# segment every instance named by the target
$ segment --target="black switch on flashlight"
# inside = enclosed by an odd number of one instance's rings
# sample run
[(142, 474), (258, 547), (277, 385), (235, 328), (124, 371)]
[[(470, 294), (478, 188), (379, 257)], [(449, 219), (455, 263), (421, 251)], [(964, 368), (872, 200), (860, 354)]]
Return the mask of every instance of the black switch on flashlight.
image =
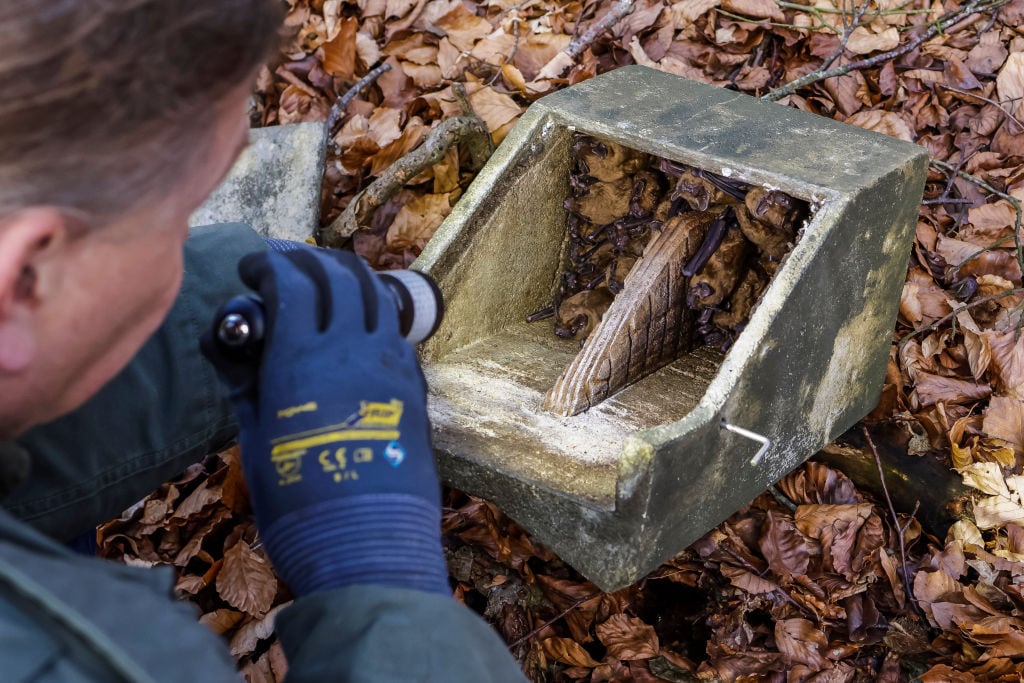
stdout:
[[(414, 344), (424, 341), (435, 333), (443, 317), (443, 301), (441, 293), (433, 279), (426, 275), (413, 270), (400, 270), (375, 274), (393, 295), (401, 334)], [(214, 327), (216, 339), (222, 350), (232, 354), (255, 359), (261, 353), (265, 330), (263, 301), (256, 295), (241, 295), (231, 299), (219, 309), (214, 319)]]

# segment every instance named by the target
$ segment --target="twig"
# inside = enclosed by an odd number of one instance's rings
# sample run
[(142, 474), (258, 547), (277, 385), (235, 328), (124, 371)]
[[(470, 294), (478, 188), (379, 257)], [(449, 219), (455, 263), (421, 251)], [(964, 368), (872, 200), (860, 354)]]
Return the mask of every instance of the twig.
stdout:
[(486, 125), (473, 111), (461, 83), (454, 83), (453, 92), (463, 111), (463, 115), (446, 119), (433, 129), (421, 145), (396, 161), (365, 189), (354, 197), (340, 216), (324, 229), (321, 235), (322, 243), (327, 246), (338, 247), (362, 226), (368, 224), (377, 209), (397, 193), (404, 185), (431, 166), (441, 161), (453, 145), (464, 143), (467, 154), (467, 167), (473, 171), (479, 170), (493, 151), (492, 139)]
[(513, 650), (534, 637), (542, 631), (570, 613), (584, 603), (601, 596), (603, 592), (599, 591), (578, 599), (553, 618), (545, 622), (527, 634), (508, 645), (508, 650)]
[(597, 38), (605, 31), (609, 29), (634, 10), (634, 0), (617, 0), (607, 13), (593, 24), (581, 35), (574, 37), (563, 51), (558, 53), (543, 66), (534, 81), (556, 78), (560, 77)]
[[(998, 190), (980, 178), (965, 172), (947, 163), (932, 159), (931, 165), (964, 179), (1007, 201), (1015, 209), (1015, 220), (1013, 230), (1013, 236), (1016, 249), (1016, 258), (1020, 271), (1024, 275), (1024, 245), (1022, 245), (1021, 228), (1024, 215), (1020, 201), (1014, 197)], [(977, 255), (972, 255), (954, 267), (958, 268)]]
[(779, 489), (777, 485), (773, 484), (767, 489), (776, 501), (792, 512), (796, 511), (798, 506), (787, 496)]
[(329, 138), (335, 134), (335, 128), (351, 102), (362, 90), (373, 83), (384, 73), (391, 70), (392, 66), (388, 63), (383, 63), (370, 71), (353, 86), (335, 101), (328, 115), (326, 133)]
[(589, 27), (582, 35), (572, 39), (565, 52), (571, 59), (576, 60), (584, 50), (592, 44), (602, 33), (616, 24), (634, 10), (634, 0), (618, 0), (604, 16)]
[[(996, 108), (1019, 127), (1024, 131), (1024, 124), (1011, 113), (1002, 108), (1002, 103), (983, 96), (972, 93), (953, 87), (941, 83), (937, 83), (938, 86), (944, 89), (996, 106)], [(1007, 98), (1011, 103), (1021, 98)]]
[(880, 456), (867, 427), (862, 427), (865, 437), (874, 457), (884, 495), (893, 520), (894, 528), (898, 532), (899, 548), (901, 559), (901, 572), (907, 597), (921, 618), (925, 620), (925, 615), (913, 593), (907, 568), (907, 560), (905, 538), (905, 527), (900, 522), (888, 490)]
[(871, 0), (865, 0), (857, 9), (852, 19), (848, 24), (846, 12), (841, 15), (842, 21), (844, 25), (844, 31), (840, 41), (840, 45), (832, 55), (825, 60), (818, 70), (824, 71), (830, 67), (845, 51), (850, 38), (852, 34), (860, 25), (862, 19), (870, 4)]
[(975, 307), (1013, 295), (1020, 294), (1024, 294), (1024, 288), (1013, 288), (1002, 292), (975, 300), (957, 307), (950, 313), (931, 324), (920, 328), (916, 328), (901, 339), (899, 343), (899, 348), (902, 349), (912, 338), (927, 332), (936, 330), (946, 322), (954, 318), (960, 313), (971, 309)]
[(912, 40), (890, 51), (865, 59), (859, 60), (828, 69), (818, 69), (785, 85), (768, 92), (759, 99), (767, 101), (776, 101), (797, 91), (804, 86), (830, 78), (845, 75), (853, 71), (872, 67), (908, 53), (937, 34), (943, 33), (966, 18), (978, 12), (1003, 7), (1009, 0), (973, 0), (961, 8), (944, 16), (930, 25), (928, 29)]
[(934, 205), (947, 204), (960, 205), (973, 204), (975, 200), (964, 198), (947, 198), (937, 197), (939, 198), (923, 200), (921, 205)]

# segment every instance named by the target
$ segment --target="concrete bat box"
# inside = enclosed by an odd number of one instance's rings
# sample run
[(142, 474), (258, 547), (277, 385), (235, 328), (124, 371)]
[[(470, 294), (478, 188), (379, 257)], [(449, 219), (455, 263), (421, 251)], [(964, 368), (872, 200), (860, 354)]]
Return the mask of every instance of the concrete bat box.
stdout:
[[(929, 158), (918, 146), (782, 106), (642, 67), (626, 67), (547, 96), (532, 105), (486, 165), (414, 265), (438, 279), (448, 310), (439, 332), (422, 349), (436, 446), (443, 479), (464, 490), (487, 497), (600, 587), (614, 589), (633, 582), (687, 546), (852, 425), (877, 403)], [(573, 139), (580, 132), (641, 152), (805, 200), (814, 208), (793, 248), (778, 267), (741, 333), (726, 353), (699, 345), (575, 416), (544, 409), (545, 396), (581, 353), (579, 342), (555, 337), (548, 326), (525, 323), (526, 317), (552, 300), (566, 256), (566, 228)], [(766, 437), (768, 449), (750, 436)]]

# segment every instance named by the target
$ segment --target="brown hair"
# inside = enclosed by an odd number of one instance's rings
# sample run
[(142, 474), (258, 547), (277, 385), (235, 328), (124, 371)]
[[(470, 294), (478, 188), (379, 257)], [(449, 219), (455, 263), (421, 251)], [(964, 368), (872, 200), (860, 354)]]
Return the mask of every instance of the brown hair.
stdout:
[(218, 100), (247, 79), (275, 46), (281, 11), (281, 0), (26, 0), (0, 3), (0, 215), (31, 205), (51, 205), (77, 210), (97, 218), (114, 216), (171, 186), (205, 144), (195, 131), (209, 130)]

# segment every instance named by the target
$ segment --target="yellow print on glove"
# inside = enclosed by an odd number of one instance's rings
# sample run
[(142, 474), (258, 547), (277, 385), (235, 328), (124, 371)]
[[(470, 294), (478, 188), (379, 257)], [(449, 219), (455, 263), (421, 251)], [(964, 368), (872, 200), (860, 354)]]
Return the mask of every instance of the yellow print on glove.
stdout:
[[(358, 473), (347, 469), (347, 450), (343, 447), (333, 449), (323, 449), (323, 447), (345, 441), (378, 441), (393, 442), (400, 438), (399, 426), (404, 406), (401, 400), (393, 399), (386, 403), (380, 402), (361, 401), (359, 411), (341, 423), (280, 437), (272, 441), (270, 457), (280, 477), (279, 485), (284, 486), (301, 481), (301, 459), (310, 450), (320, 448), (318, 460), (325, 473), (330, 473), (336, 481), (358, 479)], [(362, 447), (354, 450), (352, 456), (353, 464), (373, 461), (373, 451), (369, 448)]]
[(302, 480), (300, 472), (302, 452), (283, 452), (276, 454), (272, 454), (271, 459), (279, 476), (279, 486), (283, 486), (296, 483)]

